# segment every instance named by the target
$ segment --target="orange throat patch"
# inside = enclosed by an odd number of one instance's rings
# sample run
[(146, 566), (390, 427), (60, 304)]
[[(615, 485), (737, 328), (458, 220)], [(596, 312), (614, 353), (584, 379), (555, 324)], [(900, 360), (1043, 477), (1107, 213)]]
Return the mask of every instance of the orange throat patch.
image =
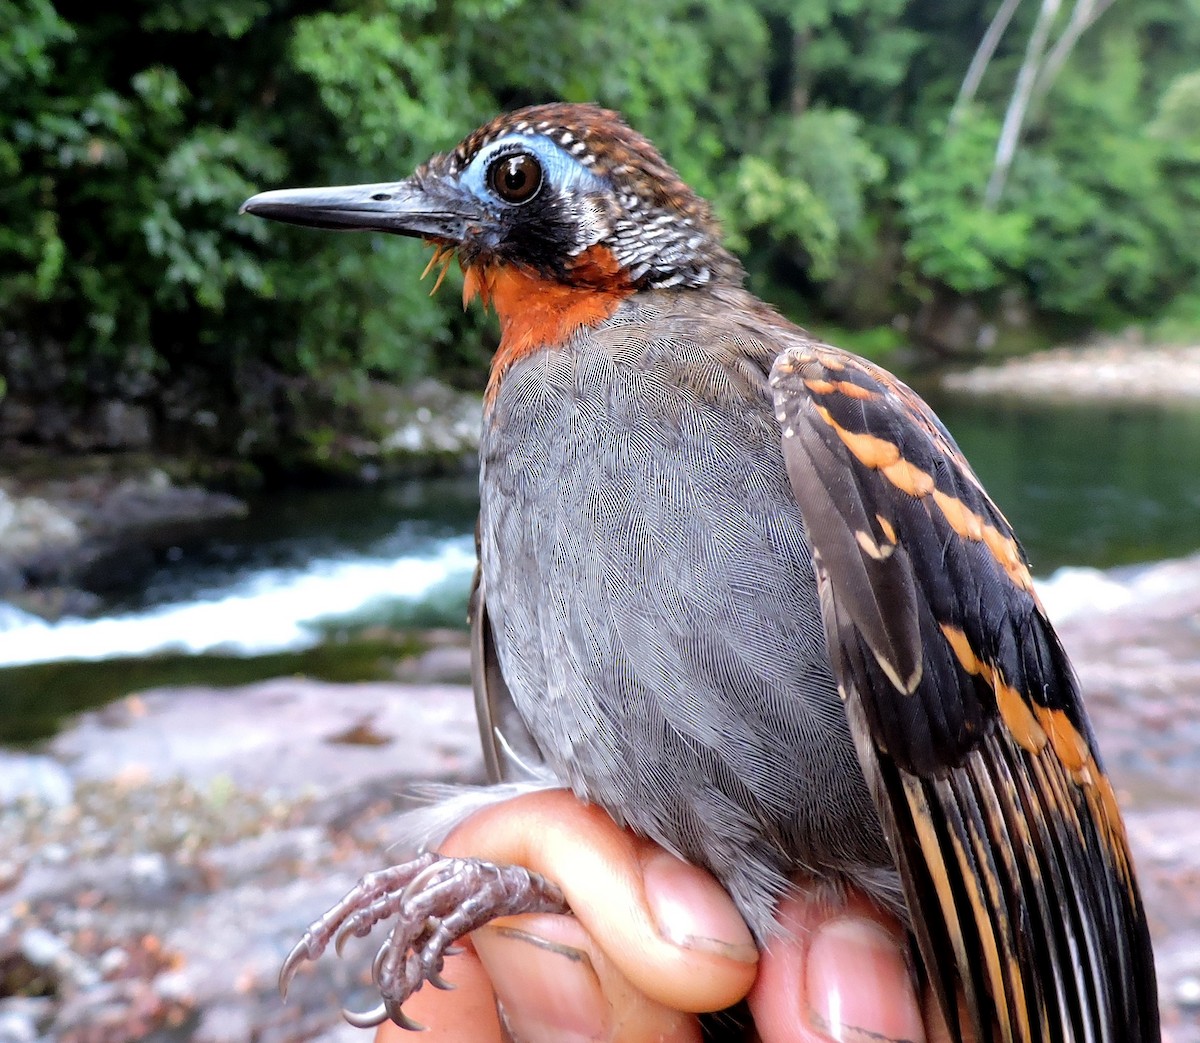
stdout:
[(500, 321), (501, 339), (493, 360), (484, 404), (490, 408), (505, 373), (514, 362), (540, 348), (564, 344), (575, 330), (583, 326), (596, 326), (612, 315), (621, 301), (635, 290), (607, 247), (595, 246), (582, 253), (570, 270), (571, 283), (559, 282), (517, 265), (477, 264), (465, 269), (463, 296), (464, 307), (477, 295), (484, 305), (493, 307)]

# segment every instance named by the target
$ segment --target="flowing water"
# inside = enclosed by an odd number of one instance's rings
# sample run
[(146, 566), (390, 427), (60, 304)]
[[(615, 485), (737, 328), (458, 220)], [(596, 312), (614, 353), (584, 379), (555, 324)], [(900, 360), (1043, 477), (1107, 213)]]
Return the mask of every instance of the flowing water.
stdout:
[[(396, 633), (428, 626), (462, 626), (473, 561), (474, 481), (461, 479), (356, 489), (279, 492), (252, 502), (248, 519), (216, 526), (204, 537), (169, 549), (127, 588), (108, 593), (97, 615), (48, 623), (0, 603), (0, 740), (24, 740), (48, 733), (62, 714), (153, 684), (230, 683), (294, 672), (342, 680), (386, 676), (404, 641)], [(1097, 568), (1143, 563), (1200, 550), (1200, 410), (1122, 406), (1042, 405), (935, 395), (930, 399), (1021, 538), (1053, 611), (1069, 612), (1073, 603), (1096, 598)]]

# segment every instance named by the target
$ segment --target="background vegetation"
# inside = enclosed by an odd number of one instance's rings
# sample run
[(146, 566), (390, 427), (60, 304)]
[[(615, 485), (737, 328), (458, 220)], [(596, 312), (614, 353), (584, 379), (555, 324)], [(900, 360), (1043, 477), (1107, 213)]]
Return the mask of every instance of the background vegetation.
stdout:
[[(1077, 3), (910, 0), (573, 0), (145, 0), (118, 7), (75, 0), (11, 0), (0, 6), (0, 362), (9, 393), (6, 433), (29, 440), (70, 442), (71, 424), (101, 403), (145, 402), (160, 438), (222, 451), (271, 452), (304, 432), (305, 401), (354, 405), (370, 377), (402, 381), (431, 372), (468, 385), (483, 379), (490, 333), (478, 313), (461, 314), (452, 288), (431, 299), (416, 277), (424, 263), (420, 244), (394, 238), (318, 234), (237, 216), (239, 202), (261, 188), (393, 179), (502, 109), (551, 99), (596, 100), (623, 111), (717, 207), (758, 291), (810, 325), (840, 327), (861, 344), (906, 341), (937, 350), (973, 350), (996, 328), (1071, 330), (1151, 321), (1168, 333), (1200, 330), (1200, 0), (1081, 0)], [(963, 85), (982, 39), (1012, 14), (976, 84)], [(60, 412), (31, 421), (33, 405), (50, 399)], [(1006, 132), (1014, 147), (1010, 166), (996, 152)], [(1055, 42), (1073, 43), (1054, 75)]]

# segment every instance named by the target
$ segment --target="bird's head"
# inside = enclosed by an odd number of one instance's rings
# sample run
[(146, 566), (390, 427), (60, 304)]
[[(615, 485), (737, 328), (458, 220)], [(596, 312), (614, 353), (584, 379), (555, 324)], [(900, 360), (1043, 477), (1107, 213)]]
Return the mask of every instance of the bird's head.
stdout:
[(646, 138), (629, 128), (617, 114), (589, 104), (546, 104), (504, 114), (469, 135), (452, 151), (436, 155), (402, 181), (342, 187), (273, 191), (256, 195), (244, 204), (245, 212), (282, 221), (325, 228), (375, 230), (422, 238), (442, 248), (439, 258), (455, 252), (468, 275), (468, 293), (487, 290), (486, 273), (510, 267), (552, 284), (593, 288), (699, 287), (721, 278), (741, 279), (740, 265), (721, 245), (719, 230), (708, 204), (682, 181)]

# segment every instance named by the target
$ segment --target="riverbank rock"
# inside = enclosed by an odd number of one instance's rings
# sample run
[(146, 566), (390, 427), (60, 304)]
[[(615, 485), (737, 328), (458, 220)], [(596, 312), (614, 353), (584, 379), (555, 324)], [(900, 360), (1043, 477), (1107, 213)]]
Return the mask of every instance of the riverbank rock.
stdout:
[[(411, 804), (415, 783), (478, 780), (482, 773), (471, 696), (464, 685), (332, 685), (289, 677), (230, 690), (184, 688), (133, 695), (82, 717), (40, 751), (0, 755), (0, 979), (15, 996), (0, 1000), (0, 1042), (121, 1043), (127, 1040), (287, 1043), (360, 1043), (368, 1037), (339, 1021), (340, 1006), (370, 1006), (370, 942), (351, 943), (345, 960), (327, 958), (304, 970), (283, 1006), (274, 979), (286, 951), (311, 920), (368, 871), (393, 863), (398, 816)], [(1077, 667), (1127, 821), (1156, 943), (1165, 1022), (1171, 1043), (1200, 1043), (1200, 723), (1200, 557), (1135, 571), (1098, 574), (1110, 595), (1061, 614), (1061, 633)]]
[(1109, 771), (1123, 807), (1155, 942), (1167, 1039), (1174, 1043), (1200, 1043), (1200, 806), (1195, 798), (1200, 789), (1200, 556), (1136, 569), (1095, 574), (1092, 607), (1075, 606), (1059, 620), (1058, 630), (1076, 668)]
[(950, 390), (982, 395), (1009, 395), (1022, 398), (1058, 401), (1191, 402), (1200, 399), (1200, 346), (1149, 346), (1128, 338), (1082, 347), (1066, 347), (1010, 359), (996, 366), (982, 366), (945, 375), (943, 385)]
[(29, 467), (0, 476), (0, 596), (24, 609), (52, 618), (68, 613), (86, 615), (92, 606), (89, 591), (115, 585), (159, 548), (172, 544), (218, 519), (241, 516), (247, 507), (238, 497), (173, 482), (164, 470), (145, 461), (90, 458), (62, 463), (49, 472)]
[[(235, 459), (216, 446), (206, 455), (175, 457), (138, 451), (84, 452), (50, 444), (39, 446), (7, 440), (3, 417), (20, 413), (19, 402), (0, 398), (0, 444), (5, 462), (0, 468), (0, 598), (46, 618), (89, 614), (96, 606), (95, 592), (129, 585), (158, 551), (194, 536), (214, 522), (243, 515), (248, 508), (241, 498), (215, 489), (255, 487), (268, 480), (360, 485), (386, 479), (466, 473), (476, 467), (482, 405), (480, 394), (456, 390), (432, 379), (403, 386), (366, 381), (348, 404), (333, 410), (321, 396), (296, 393), (287, 397), (297, 434), (289, 439), (248, 434)], [(188, 416), (208, 416), (215, 425), (218, 417), (197, 407)], [(110, 419), (125, 415), (114, 408)]]
[(372, 451), (381, 473), (386, 476), (437, 473), (473, 470), (477, 465), (481, 426), (482, 398), (479, 394), (459, 391), (433, 379), (424, 379), (402, 386), (373, 381), (363, 398), (362, 413), (374, 444)]
[(33, 1040), (62, 1043), (120, 1043), (152, 1036), (156, 1041), (361, 1043), (367, 1037), (339, 1019), (342, 1004), (370, 1006), (370, 944), (352, 944), (345, 959), (324, 959), (298, 979), (285, 1006), (275, 983), (283, 956), (311, 921), (368, 871), (394, 862), (395, 816), (412, 803), (415, 781), (478, 781), (482, 772), (472, 700), (467, 688), (450, 686), (340, 685), (285, 679), (232, 690), (184, 689), (134, 695), (83, 718), (49, 745), (32, 769), (29, 755), (0, 754), (0, 777), (19, 762), (27, 790), (0, 793), (0, 980), (19, 996), (0, 1000), (0, 1041)]

